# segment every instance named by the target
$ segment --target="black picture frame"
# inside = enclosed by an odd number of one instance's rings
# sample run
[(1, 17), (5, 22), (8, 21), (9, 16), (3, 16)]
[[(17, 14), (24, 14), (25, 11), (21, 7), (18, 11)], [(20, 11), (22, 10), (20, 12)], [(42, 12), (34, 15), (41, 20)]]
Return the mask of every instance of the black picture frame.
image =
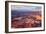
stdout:
[[(26, 32), (32, 32), (41, 31), (45, 31), (45, 3), (35, 2), (29, 2), (17, 1), (5, 1), (5, 32), (8, 33), (15, 33)], [(10, 32), (8, 30), (8, 6), (9, 8), (8, 3), (10, 2), (13, 3), (11, 2), (16, 3), (26, 3), (37, 4), (43, 4), (44, 6), (44, 29), (42, 30), (38, 30), (26, 31), (22, 31)]]

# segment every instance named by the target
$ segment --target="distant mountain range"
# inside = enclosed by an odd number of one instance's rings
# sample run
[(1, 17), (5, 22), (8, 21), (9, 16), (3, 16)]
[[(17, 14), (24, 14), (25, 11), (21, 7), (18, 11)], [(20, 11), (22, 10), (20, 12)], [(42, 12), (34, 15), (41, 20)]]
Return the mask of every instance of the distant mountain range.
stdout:
[(41, 15), (41, 11), (11, 11), (11, 16), (12, 18), (16, 16), (21, 16), (30, 15), (34, 14), (32, 15)]

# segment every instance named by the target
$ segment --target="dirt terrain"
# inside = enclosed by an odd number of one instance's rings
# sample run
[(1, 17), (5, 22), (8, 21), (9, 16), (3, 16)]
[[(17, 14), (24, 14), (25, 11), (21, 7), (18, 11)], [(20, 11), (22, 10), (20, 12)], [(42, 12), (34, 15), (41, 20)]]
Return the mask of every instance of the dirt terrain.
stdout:
[(28, 28), (37, 27), (41, 27), (42, 16), (40, 15), (26, 15), (28, 16), (20, 17), (16, 17), (12, 19), (11, 27), (14, 28)]

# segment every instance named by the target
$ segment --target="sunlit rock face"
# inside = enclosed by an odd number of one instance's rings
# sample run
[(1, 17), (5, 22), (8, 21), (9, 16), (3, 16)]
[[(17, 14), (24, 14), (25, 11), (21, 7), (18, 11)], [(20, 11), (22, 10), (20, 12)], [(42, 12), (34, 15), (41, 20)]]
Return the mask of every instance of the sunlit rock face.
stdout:
[(22, 17), (16, 17), (18, 18), (15, 17), (12, 21), (12, 28), (28, 28), (37, 27), (41, 27), (42, 16), (38, 15), (36, 15), (28, 16), (30, 15)]

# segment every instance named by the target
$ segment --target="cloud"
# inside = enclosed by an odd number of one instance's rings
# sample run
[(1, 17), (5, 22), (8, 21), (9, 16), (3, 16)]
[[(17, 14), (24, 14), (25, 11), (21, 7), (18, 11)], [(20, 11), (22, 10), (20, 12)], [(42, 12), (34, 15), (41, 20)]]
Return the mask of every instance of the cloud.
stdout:
[(16, 5), (12, 5), (11, 9), (13, 10), (24, 11), (41, 11), (42, 7), (40, 6), (26, 6)]

